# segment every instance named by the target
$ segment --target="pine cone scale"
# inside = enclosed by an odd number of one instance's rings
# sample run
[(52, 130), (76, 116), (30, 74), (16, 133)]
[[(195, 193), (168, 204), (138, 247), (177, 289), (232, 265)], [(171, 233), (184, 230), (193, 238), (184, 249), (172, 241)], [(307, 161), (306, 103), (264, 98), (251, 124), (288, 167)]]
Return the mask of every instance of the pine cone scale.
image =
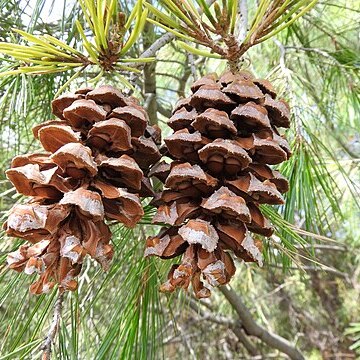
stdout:
[(288, 190), (288, 181), (279, 173), (267, 165), (275, 165), (287, 160), (291, 154), (288, 143), (278, 132), (276, 127), (288, 127), (290, 123), (289, 107), (285, 101), (276, 99), (277, 94), (269, 81), (255, 78), (248, 72), (233, 73), (227, 72), (218, 79), (214, 73), (197, 80), (191, 87), (192, 93), (187, 99), (181, 99), (175, 107), (168, 124), (175, 132), (165, 139), (169, 155), (174, 161), (170, 167), (163, 164), (151, 170), (150, 174), (164, 182), (166, 187), (152, 202), (158, 209), (153, 221), (170, 226), (167, 230), (163, 229), (159, 235), (148, 239), (146, 254), (162, 257), (166, 250), (181, 248), (181, 252), (172, 250), (172, 256), (183, 254), (179, 264), (173, 266), (169, 273), (167, 282), (161, 287), (161, 291), (173, 291), (178, 287), (187, 289), (191, 282), (196, 297), (209, 297), (211, 287), (227, 284), (236, 271), (230, 252), (243, 261), (256, 263), (262, 267), (261, 241), (249, 233), (271, 236), (274, 230), (259, 208), (259, 204), (277, 205), (285, 203), (282, 194)]
[[(57, 283), (62, 290), (75, 290), (77, 286), (76, 278), (79, 274), (86, 255), (92, 256), (106, 271), (113, 256), (113, 248), (110, 243), (111, 233), (107, 220), (120, 222), (129, 227), (134, 227), (145, 214), (139, 196), (152, 196), (151, 186), (146, 177), (149, 166), (158, 161), (161, 156), (153, 139), (157, 141), (161, 138), (158, 128), (149, 127), (147, 114), (134, 98), (127, 98), (118, 90), (110, 86), (103, 86), (96, 89), (80, 89), (74, 94), (66, 94), (52, 101), (53, 114), (61, 120), (50, 120), (33, 128), (33, 133), (48, 154), (29, 154), (16, 157), (12, 162), (12, 168), (7, 171), (7, 176), (19, 193), (31, 197), (27, 204), (14, 206), (4, 226), (7, 235), (23, 238), (34, 245), (22, 245), (19, 249), (8, 256), (8, 266), (17, 271), (23, 271), (28, 274), (37, 273), (40, 278), (30, 286), (30, 291), (35, 294), (48, 293)], [(148, 151), (152, 151), (145, 161), (141, 161)]]

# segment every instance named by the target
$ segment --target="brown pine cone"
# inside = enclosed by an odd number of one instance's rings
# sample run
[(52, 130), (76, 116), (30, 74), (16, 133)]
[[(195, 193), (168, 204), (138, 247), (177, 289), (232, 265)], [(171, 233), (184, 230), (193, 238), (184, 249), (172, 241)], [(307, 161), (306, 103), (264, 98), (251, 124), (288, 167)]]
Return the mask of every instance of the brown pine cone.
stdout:
[(252, 237), (250, 232), (270, 237), (273, 232), (272, 226), (260, 211), (259, 204), (283, 204), (282, 194), (288, 190), (288, 182), (280, 173), (268, 166), (281, 163), (290, 157), (291, 151), (285, 138), (279, 135), (277, 127), (290, 127), (290, 111), (286, 101), (276, 99), (277, 95), (269, 81), (255, 79), (249, 72), (232, 73), (227, 71), (219, 78), (213, 73), (195, 82), (191, 87), (192, 95), (178, 102), (168, 123), (175, 132), (165, 139), (167, 155), (174, 160), (171, 164), (159, 163), (152, 168), (150, 174), (165, 183), (165, 189), (152, 201), (158, 210), (152, 222), (166, 225), (158, 235), (147, 239), (145, 255), (169, 259), (183, 254), (181, 263), (173, 266), (168, 276), (168, 281), (160, 287), (162, 291), (173, 291), (178, 287), (187, 289), (191, 282), (196, 296), (200, 298), (210, 296), (211, 287), (228, 283), (235, 272), (235, 267), (229, 251), (242, 260), (262, 264), (261, 241)]
[(32, 244), (21, 245), (19, 249), (8, 256), (8, 266), (17, 271), (23, 271), (28, 274), (37, 273), (41, 276), (30, 288), (32, 293), (40, 294), (48, 291), (57, 283), (62, 290), (76, 290), (77, 284), (76, 277), (80, 272), (84, 257), (88, 254), (97, 261), (106, 270), (113, 255), (113, 249), (110, 243), (111, 231), (105, 220), (111, 220), (120, 222), (129, 227), (134, 227), (144, 214), (140, 200), (141, 196), (153, 196), (153, 191), (147, 177), (149, 166), (157, 162), (161, 156), (157, 146), (161, 140), (159, 128), (149, 126), (147, 113), (134, 98), (125, 97), (121, 92), (110, 86), (102, 86), (96, 89), (81, 89), (74, 93), (64, 95), (52, 101), (52, 111), (59, 119), (51, 120), (34, 127), (33, 132), (47, 153), (41, 153), (22, 155), (13, 159), (11, 168), (5, 173), (18, 192), (31, 198), (26, 204), (14, 205), (4, 226), (8, 235), (25, 239)]

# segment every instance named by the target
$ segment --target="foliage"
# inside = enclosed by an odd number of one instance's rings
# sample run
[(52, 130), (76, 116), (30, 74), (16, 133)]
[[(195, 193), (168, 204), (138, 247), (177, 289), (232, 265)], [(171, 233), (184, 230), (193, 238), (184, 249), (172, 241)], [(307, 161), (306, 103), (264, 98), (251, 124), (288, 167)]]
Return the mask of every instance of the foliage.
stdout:
[[(130, 50), (142, 32), (147, 18), (147, 11), (142, 9), (142, 0), (138, 0), (126, 19), (126, 14), (119, 10), (117, 0), (79, 0), (81, 12), (75, 22), (77, 32), (80, 38), (75, 40), (72, 46), (49, 34), (34, 35), (19, 29), (14, 29), (14, 32), (20, 35), (22, 40), (27, 41), (26, 45), (4, 42), (0, 43), (0, 53), (10, 56), (16, 60), (11, 63), (8, 69), (0, 73), (2, 77), (17, 74), (44, 74), (57, 73), (74, 69), (79, 69), (70, 79), (70, 81), (77, 77), (89, 66), (96, 66), (101, 70), (96, 78), (102, 76), (105, 71), (115, 70), (120, 71), (140, 71), (130, 66), (125, 63), (144, 62), (152, 61), (154, 59), (148, 58), (137, 59), (125, 56)], [(85, 54), (81, 53), (82, 49), (86, 50)], [(123, 83), (127, 81), (122, 77)]]
[[(251, 47), (269, 39), (288, 27), (307, 12), (316, 4), (317, 0), (275, 1), (263, 0), (258, 3), (248, 30), (239, 29), (243, 24), (237, 20), (240, 5), (240, 0), (224, 0), (221, 7), (220, 2), (197, 0), (199, 11), (191, 1), (162, 0), (161, 2), (167, 10), (168, 14), (162, 12), (150, 4), (144, 3), (153, 13), (158, 20), (148, 20), (170, 32), (183, 40), (194, 41), (211, 49), (213, 53), (207, 53), (182, 42), (178, 42), (182, 48), (197, 55), (226, 59), (231, 62), (238, 60)], [(244, 34), (237, 34), (242, 30)], [(225, 43), (223, 47), (220, 43)], [(210, 6), (213, 2), (214, 6)]]
[(354, 343), (350, 346), (350, 349), (356, 350), (356, 351), (359, 355), (360, 351), (360, 323), (351, 323), (348, 329), (346, 329), (345, 334), (347, 335), (351, 335), (353, 338)]

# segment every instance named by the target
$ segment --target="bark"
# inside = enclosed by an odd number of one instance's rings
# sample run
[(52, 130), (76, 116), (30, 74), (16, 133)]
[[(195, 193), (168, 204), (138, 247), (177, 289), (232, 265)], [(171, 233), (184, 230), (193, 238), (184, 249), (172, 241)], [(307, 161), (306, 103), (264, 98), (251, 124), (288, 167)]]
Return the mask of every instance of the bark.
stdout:
[(238, 39), (239, 43), (241, 43), (245, 40), (248, 29), (248, 9), (247, 0), (240, 0), (238, 3), (238, 14), (240, 15), (240, 19), (238, 23)]
[[(156, 61), (152, 61), (154, 62), (147, 63), (144, 68), (144, 92), (146, 100), (146, 108), (149, 118), (151, 125), (157, 124), (157, 110), (156, 87)], [(154, 31), (154, 25), (147, 21), (144, 28), (143, 36), (143, 40), (144, 48), (149, 48), (154, 42), (156, 38), (156, 35)], [(152, 0), (148, 0), (148, 4), (152, 4)]]
[(255, 356), (259, 355), (259, 351), (257, 349), (250, 340), (243, 330), (241, 325), (238, 324), (234, 326), (233, 325), (232, 329), (234, 333), (239, 340), (243, 345), (247, 351), (251, 356)]
[(184, 72), (183, 76), (179, 79), (179, 85), (177, 91), (178, 96), (181, 97), (185, 97), (185, 90), (187, 81), (191, 74), (191, 67), (186, 64), (184, 68)]
[[(151, 57), (155, 55), (157, 51), (170, 42), (175, 38), (175, 35), (171, 33), (166, 33), (154, 42), (140, 57), (142, 58)], [(216, 1), (214, 0), (207, 0), (206, 2), (208, 6), (210, 6)], [(199, 9), (198, 8), (198, 13), (201, 14), (203, 10)]]
[(52, 345), (54, 342), (59, 326), (62, 310), (62, 309), (64, 294), (63, 292), (59, 292), (54, 308), (54, 313), (52, 321), (50, 326), (49, 331), (45, 339), (41, 348), (42, 352), (42, 360), (51, 360)]
[(223, 286), (219, 288), (220, 290), (239, 316), (242, 326), (248, 335), (254, 336), (260, 339), (270, 347), (278, 350), (289, 356), (292, 360), (305, 360), (304, 356), (287, 340), (276, 334), (270, 332), (258, 324), (253, 318), (249, 310), (245, 305), (242, 300), (236, 292), (230, 288)]
[[(255, 346), (244, 331), (242, 325), (240, 321), (234, 321), (231, 319), (218, 315), (214, 314), (212, 309), (208, 312), (199, 307), (199, 301), (195, 301), (189, 298), (189, 305), (195, 312), (197, 314), (201, 316), (201, 320), (209, 321), (217, 324), (222, 325), (232, 330), (232, 331), (239, 341), (250, 355), (253, 356), (259, 355), (259, 351), (257, 350)], [(206, 305), (202, 302), (200, 302), (202, 305)]]
[(170, 118), (172, 113), (171, 110), (171, 109), (165, 107), (158, 103), (157, 106), (158, 112), (162, 115), (167, 118)]

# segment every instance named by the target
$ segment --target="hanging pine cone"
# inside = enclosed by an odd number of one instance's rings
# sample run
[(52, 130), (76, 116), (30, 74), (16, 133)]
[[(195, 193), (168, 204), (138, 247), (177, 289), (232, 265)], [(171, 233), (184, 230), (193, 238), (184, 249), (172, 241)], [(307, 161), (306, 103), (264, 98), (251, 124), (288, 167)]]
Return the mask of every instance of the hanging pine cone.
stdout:
[(58, 120), (51, 120), (37, 126), (33, 130), (34, 135), (41, 143), (47, 153), (38, 153), (19, 156), (13, 159), (11, 168), (5, 173), (18, 192), (31, 198), (26, 204), (14, 205), (4, 226), (8, 235), (25, 239), (31, 244), (22, 245), (17, 251), (8, 254), (8, 266), (17, 271), (23, 271), (28, 274), (38, 273), (40, 277), (30, 288), (32, 293), (39, 294), (47, 292), (57, 283), (62, 290), (76, 290), (77, 284), (75, 278), (80, 272), (84, 256), (88, 254), (106, 270), (113, 255), (113, 248), (110, 243), (111, 231), (105, 220), (111, 220), (123, 223), (129, 227), (134, 227), (144, 213), (139, 197), (154, 195), (147, 177), (148, 167), (161, 158), (157, 145), (161, 140), (158, 128), (149, 126), (146, 112), (134, 98), (125, 97), (121, 92), (110, 86), (102, 86), (96, 89), (81, 89), (72, 94), (63, 95), (52, 102), (52, 110)]
[(288, 104), (283, 100), (277, 100), (275, 90), (267, 80), (256, 80), (249, 72), (232, 73), (227, 71), (218, 79), (213, 73), (193, 83), (191, 96), (178, 102), (168, 123), (175, 133), (165, 139), (168, 156), (175, 160), (169, 165), (163, 162), (154, 166), (149, 174), (165, 182), (165, 190), (152, 201), (158, 210), (152, 222), (166, 225), (158, 235), (147, 239), (145, 256), (153, 255), (169, 259), (183, 254), (181, 263), (173, 266), (168, 276), (167, 282), (161, 286), (161, 291), (174, 291), (178, 286), (187, 289), (191, 282), (196, 296), (200, 298), (210, 296), (211, 287), (228, 283), (236, 271), (229, 249), (239, 258), (262, 265), (261, 241), (252, 237), (250, 232), (270, 237), (274, 229), (260, 211), (259, 204), (283, 204), (282, 194), (288, 190), (288, 182), (280, 173), (267, 166), (278, 164), (288, 159), (291, 154), (288, 143), (278, 132), (277, 127), (290, 127), (290, 114)]

